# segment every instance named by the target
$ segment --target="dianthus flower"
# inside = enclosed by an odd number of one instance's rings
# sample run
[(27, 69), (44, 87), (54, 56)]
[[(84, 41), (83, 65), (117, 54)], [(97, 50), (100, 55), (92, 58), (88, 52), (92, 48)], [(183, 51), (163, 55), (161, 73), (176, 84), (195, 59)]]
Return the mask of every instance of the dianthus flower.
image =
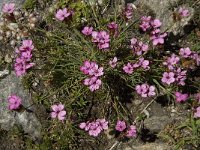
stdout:
[(156, 34), (151, 36), (150, 38), (152, 41), (154, 46), (155, 44), (155, 46), (159, 44), (164, 44), (164, 39), (167, 35), (167, 33), (164, 33), (160, 34)]
[(66, 111), (64, 109), (64, 105), (63, 104), (59, 104), (57, 105), (53, 105), (51, 106), (52, 110), (51, 114), (51, 118), (57, 118), (62, 121), (63, 120), (64, 120), (66, 115)]
[(151, 16), (144, 16), (141, 18), (142, 24), (141, 22), (140, 27), (144, 32), (150, 29), (151, 27), (151, 23), (150, 25), (151, 20)]
[(85, 35), (87, 36), (92, 34), (93, 28), (94, 27), (85, 26), (81, 32)]
[(117, 64), (117, 60), (118, 62), (117, 57), (114, 57), (113, 59), (109, 61), (109, 65), (113, 68), (115, 68)]
[(189, 47), (185, 48), (181, 48), (179, 52), (179, 55), (185, 58), (191, 57), (190, 56), (192, 53)]
[(8, 108), (11, 110), (16, 110), (20, 108), (22, 100), (21, 99), (21, 98), (16, 95), (12, 95), (8, 97), (8, 101), (9, 105)]
[(145, 60), (143, 57), (139, 59), (139, 66), (140, 66), (145, 69), (147, 70), (150, 69), (149, 64), (149, 60)]
[(162, 82), (167, 84), (170, 85), (170, 84), (175, 82), (175, 74), (172, 72), (167, 73), (169, 72), (167, 72), (165, 72), (163, 73)]
[(129, 3), (128, 3), (126, 7), (124, 13), (124, 15), (128, 21), (129, 20), (132, 18), (133, 14), (133, 4)]
[(176, 65), (179, 63), (180, 59), (179, 57), (174, 54), (173, 53), (170, 57), (169, 56), (165, 62), (163, 62), (163, 65), (167, 66), (169, 70), (174, 70)]
[(126, 135), (127, 137), (131, 138), (132, 137), (136, 137), (137, 133), (136, 126), (135, 125), (131, 125), (128, 129)]
[(185, 102), (188, 98), (188, 94), (183, 94), (180, 92), (175, 92), (176, 102), (180, 102), (178, 103), (183, 102)]
[(22, 45), (23, 46), (20, 46), (17, 50), (16, 48), (16, 53), (18, 56), (16, 57), (14, 66), (15, 72), (17, 76), (21, 76), (25, 74), (28, 69), (34, 66), (34, 63), (31, 63), (30, 61), (32, 57), (32, 51), (34, 48), (32, 40), (23, 40)]
[(194, 118), (200, 118), (200, 106), (196, 108), (196, 112), (194, 114)]
[(151, 25), (153, 28), (157, 28), (161, 27), (162, 24), (160, 20), (159, 19), (155, 19), (151, 21)]
[(124, 65), (123, 69), (125, 73), (130, 74), (134, 73), (133, 72), (133, 68), (134, 69), (131, 63), (127, 63), (127, 65)]
[(4, 5), (2, 9), (3, 12), (6, 13), (10, 14), (14, 12), (15, 8), (15, 3), (8, 3)]
[(107, 121), (104, 119), (97, 119), (97, 120), (90, 122), (89, 121), (80, 123), (79, 127), (82, 129), (85, 129), (83, 130), (88, 131), (89, 135), (92, 136), (97, 137), (103, 130), (107, 130), (108, 128), (108, 121)]
[(141, 85), (136, 85), (135, 89), (137, 93), (141, 95), (143, 97), (150, 97), (156, 95), (155, 91), (155, 87), (153, 86), (149, 86), (149, 85), (145, 83)]
[(142, 41), (138, 41), (136, 38), (132, 38), (131, 41), (131, 45), (130, 46), (133, 50), (135, 54), (136, 52), (136, 55), (140, 56), (141, 55), (145, 52), (149, 51), (148, 50), (148, 45), (143, 43)]
[(116, 130), (121, 132), (125, 130), (126, 128), (126, 123), (123, 121), (118, 120), (116, 125), (115, 128)]
[(175, 79), (178, 85), (180, 85), (184, 86), (185, 85), (185, 81), (187, 78), (186, 73), (187, 75), (187, 70), (181, 70), (181, 68), (177, 68), (177, 70), (175, 70)]
[(104, 74), (103, 69), (103, 67), (99, 67), (97, 63), (96, 65), (96, 62), (91, 62), (86, 60), (84, 63), (84, 65), (80, 67), (80, 70), (86, 75), (90, 76), (90, 78), (86, 78), (83, 82), (83, 84), (89, 87), (90, 91), (92, 91), (92, 92), (100, 88), (100, 87), (102, 83), (102, 82), (98, 77), (102, 76)]
[(59, 9), (56, 13), (55, 15), (56, 19), (60, 20), (61, 21), (62, 21), (71, 16), (71, 14), (72, 16), (74, 12), (70, 10), (66, 9), (68, 8), (62, 8), (64, 9)]
[(180, 15), (180, 16), (184, 17), (188, 17), (190, 14), (188, 9), (181, 7), (180, 7), (178, 11)]
[(104, 50), (109, 49), (110, 36), (106, 31), (102, 31), (98, 32), (97, 31), (93, 31), (92, 34), (92, 42), (96, 43), (98, 48), (101, 49), (106, 49)]

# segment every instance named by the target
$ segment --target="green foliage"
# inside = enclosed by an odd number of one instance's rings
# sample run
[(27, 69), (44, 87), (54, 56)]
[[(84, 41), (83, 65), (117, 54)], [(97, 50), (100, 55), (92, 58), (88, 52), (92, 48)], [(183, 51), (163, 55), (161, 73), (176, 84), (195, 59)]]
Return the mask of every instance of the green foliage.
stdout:
[(32, 9), (33, 10), (35, 8), (36, 4), (36, 0), (26, 0), (23, 5), (23, 8), (26, 10)]

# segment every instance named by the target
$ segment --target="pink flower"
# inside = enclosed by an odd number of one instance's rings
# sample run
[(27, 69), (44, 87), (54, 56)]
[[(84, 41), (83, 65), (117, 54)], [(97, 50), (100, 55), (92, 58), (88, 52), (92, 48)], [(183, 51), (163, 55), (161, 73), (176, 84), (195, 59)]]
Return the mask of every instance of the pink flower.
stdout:
[(108, 24), (108, 28), (111, 30), (115, 30), (114, 31), (118, 30), (118, 24), (114, 22), (112, 22)]
[(108, 49), (109, 47), (110, 38), (109, 34), (105, 31), (99, 31), (101, 32), (93, 31), (92, 34), (92, 41), (97, 44), (98, 48), (101, 49)]
[(87, 36), (92, 34), (93, 28), (94, 27), (89, 27), (87, 26), (83, 28), (82, 33)]
[(179, 92), (175, 92), (176, 102), (180, 102), (178, 103), (183, 102), (185, 102), (188, 98), (188, 94), (183, 94)]
[(118, 120), (116, 125), (115, 128), (116, 130), (121, 132), (125, 130), (126, 128), (126, 123), (123, 121)]
[(185, 81), (187, 77), (186, 76), (187, 70), (183, 70), (182, 72), (181, 68), (177, 68), (177, 70), (175, 70), (175, 79), (179, 86), (180, 85), (184, 86), (185, 85)]
[(150, 97), (156, 95), (155, 91), (155, 87), (153, 86), (148, 86), (150, 85), (143, 83), (145, 84), (140, 85), (136, 85), (136, 89), (135, 87), (136, 92), (142, 96), (143, 97)]
[(21, 99), (21, 98), (16, 95), (12, 95), (8, 97), (8, 99), (9, 107), (8, 105), (9, 110), (16, 110), (20, 108), (22, 100)]
[(73, 14), (73, 11), (71, 11), (66, 8), (62, 9), (59, 9), (56, 13), (55, 15), (56, 19), (60, 20), (61, 21), (62, 21), (67, 18)]
[(22, 51), (32, 51), (34, 48), (32, 40), (23, 40), (22, 44), (23, 45), (19, 47), (19, 50)]
[(64, 109), (64, 105), (63, 104), (59, 104), (57, 105), (52, 105), (51, 107), (53, 111), (51, 113), (51, 118), (56, 118), (57, 117), (60, 121), (61, 119), (61, 121), (65, 119), (66, 113), (66, 111)]
[(192, 53), (189, 47), (185, 48), (181, 48), (179, 52), (179, 55), (185, 58), (188, 58)]
[(194, 114), (194, 118), (200, 118), (200, 107), (198, 107), (197, 106), (196, 111)]
[(3, 7), (2, 11), (5, 13), (6, 13), (10, 14), (14, 12), (15, 8), (15, 4), (13, 3), (7, 3), (9, 4), (5, 4)]
[(160, 20), (158, 19), (156, 19), (152, 21), (151, 24), (153, 28), (157, 28), (161, 27), (162, 24)]
[(143, 16), (141, 19), (142, 23), (140, 24), (140, 28), (141, 28), (143, 32), (144, 30), (144, 32), (150, 29), (151, 27), (150, 23), (151, 19), (151, 16)]
[(133, 67), (131, 63), (126, 64), (128, 65), (124, 65), (123, 69), (125, 73), (130, 74), (134, 73), (133, 72)]
[(99, 122), (99, 127), (100, 125), (101, 130), (107, 130), (108, 128), (108, 121), (107, 121), (104, 119), (98, 119), (95, 121)]
[(124, 14), (127, 20), (130, 20), (132, 18), (133, 12), (133, 7), (131, 3), (128, 3), (125, 9)]
[(168, 84), (169, 85), (174, 82), (175, 82), (175, 76), (174, 78), (175, 74), (172, 72), (171, 72), (167, 73), (169, 72), (165, 72), (163, 73), (162, 82)]
[(163, 62), (164, 63), (162, 64), (167, 66), (169, 70), (173, 70), (176, 64), (177, 66), (178, 62), (179, 64), (180, 58), (174, 54), (172, 54), (170, 58), (169, 56), (167, 59), (167, 61)]
[(26, 72), (26, 66), (25, 61), (21, 58), (16, 58), (14, 66), (14, 69), (17, 76), (21, 76), (25, 74)]
[(89, 88), (91, 92), (95, 91), (99, 89), (102, 83), (103, 82), (99, 79), (95, 79), (97, 80), (92, 84), (89, 86)]
[(104, 119), (98, 119), (96, 120), (91, 122), (87, 121), (86, 123), (84, 122), (80, 123), (79, 127), (82, 129), (85, 129), (83, 130), (88, 131), (89, 135), (92, 136), (97, 137), (103, 130), (107, 130), (108, 128), (108, 121), (107, 121)]
[(200, 66), (200, 55), (197, 53), (195, 52), (194, 51), (190, 57), (194, 60), (196, 61), (196, 65), (199, 66)]
[(137, 55), (139, 56), (143, 54), (143, 53), (148, 51), (148, 45), (143, 43), (144, 42), (139, 41), (135, 38), (132, 38), (131, 41), (131, 45), (130, 46), (136, 54)]
[(137, 133), (136, 126), (135, 125), (131, 125), (128, 129), (126, 135), (127, 137), (131, 138), (132, 137), (136, 137)]
[(188, 17), (190, 14), (188, 9), (181, 7), (180, 7), (178, 11), (180, 15), (180, 16), (184, 17)]
[(149, 60), (144, 60), (143, 56), (142, 58), (139, 59), (139, 65), (143, 68), (147, 70), (150, 69), (149, 64)]
[(109, 61), (109, 65), (113, 68), (115, 68), (117, 64), (117, 60), (118, 62), (117, 57), (114, 57), (113, 59)]
[(164, 39), (167, 35), (167, 33), (164, 33), (162, 34), (153, 35), (149, 38), (153, 41), (153, 45), (164, 44)]

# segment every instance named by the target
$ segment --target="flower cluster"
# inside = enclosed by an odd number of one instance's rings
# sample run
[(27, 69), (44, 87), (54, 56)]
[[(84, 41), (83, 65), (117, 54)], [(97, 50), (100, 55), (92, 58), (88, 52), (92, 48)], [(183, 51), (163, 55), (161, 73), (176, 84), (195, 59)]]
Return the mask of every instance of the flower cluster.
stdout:
[(82, 129), (85, 129), (83, 130), (88, 131), (89, 135), (92, 136), (97, 137), (103, 130), (107, 130), (108, 128), (108, 121), (107, 121), (104, 119), (97, 119), (97, 120), (90, 122), (89, 121), (80, 123), (79, 127)]
[(51, 114), (51, 118), (53, 118), (53, 119), (57, 118), (62, 121), (64, 120), (66, 115), (66, 111), (64, 109), (64, 105), (63, 104), (59, 104), (57, 105), (53, 105), (51, 106), (52, 110)]
[(136, 85), (135, 89), (137, 93), (143, 97), (151, 97), (156, 95), (155, 90), (155, 86), (149, 86), (149, 85), (145, 83), (141, 85)]
[(103, 30), (98, 32), (99, 31), (93, 31), (93, 27), (85, 26), (81, 32), (85, 35), (87, 36), (91, 35), (92, 37), (92, 42), (96, 44), (99, 49), (103, 49), (105, 50), (109, 49), (110, 43), (110, 36), (108, 32)]
[(58, 19), (60, 21), (62, 21), (68, 18), (74, 14), (75, 13), (71, 10), (66, 9), (68, 8), (62, 8), (64, 9), (60, 9), (56, 12), (55, 16), (57, 20)]
[(132, 38), (131, 41), (131, 46), (130, 46), (134, 53), (139, 56), (148, 51), (148, 44), (144, 44), (142, 41), (138, 41), (136, 38)]
[(15, 110), (19, 109), (22, 103), (22, 102), (21, 98), (16, 95), (10, 95), (8, 98), (9, 107), (8, 105), (9, 110)]
[(137, 62), (133, 64), (129, 62), (125, 65), (123, 67), (124, 72), (128, 74), (132, 74), (134, 70), (141, 67), (146, 70), (150, 69), (149, 64), (149, 60), (146, 60), (142, 57), (141, 57), (138, 62)]
[(178, 85), (182, 85), (183, 86), (185, 85), (185, 81), (187, 77), (186, 78), (187, 71), (185, 70), (181, 70), (181, 68), (176, 68), (178, 69), (173, 71), (175, 72), (165, 72), (164, 71), (163, 76), (161, 80), (162, 82), (167, 84), (168, 85), (169, 85), (176, 82)]
[(110, 37), (108, 33), (109, 32), (103, 31), (98, 31), (100, 32), (94, 31), (92, 33), (92, 42), (96, 43), (98, 48), (101, 49), (107, 50), (109, 47)]
[(188, 98), (188, 94), (184, 94), (180, 92), (175, 92), (176, 102), (181, 103), (181, 102), (185, 102)]
[(194, 114), (194, 118), (200, 118), (200, 106), (196, 108), (196, 112)]
[(124, 11), (124, 15), (127, 20), (130, 20), (133, 16), (133, 8), (134, 10), (133, 4), (129, 3), (128, 3)]
[(164, 39), (167, 35), (167, 33), (161, 33), (161, 32), (160, 28), (162, 24), (159, 19), (152, 19), (151, 16), (144, 16), (141, 18), (141, 22), (140, 29), (141, 27), (142, 31), (146, 32), (147, 31), (151, 31), (150, 34), (150, 39), (152, 40), (153, 44), (153, 45), (164, 44)]
[(117, 131), (121, 132), (125, 131), (126, 133), (126, 137), (132, 138), (130, 137), (136, 137), (137, 133), (136, 126), (134, 125), (130, 125), (128, 128), (125, 122), (120, 120), (118, 120), (116, 125), (115, 128)]
[(3, 13), (12, 14), (14, 12), (15, 8), (15, 3), (7, 3), (6, 5), (5, 3), (2, 9)]
[(80, 69), (84, 74), (89, 76), (89, 78), (86, 78), (84, 81), (84, 85), (89, 86), (89, 88), (92, 92), (100, 88), (100, 87), (102, 83), (102, 81), (98, 78), (104, 74), (103, 69), (103, 67), (99, 67), (97, 63), (95, 62), (91, 62), (86, 60), (83, 65), (83, 66), (80, 67)]
[(167, 58), (167, 60), (163, 62), (163, 65), (167, 66), (169, 70), (174, 70), (175, 68), (178, 64), (180, 60), (180, 57), (176, 56), (178, 55), (172, 54), (171, 56)]
[(119, 30), (118, 28), (118, 24), (114, 22), (112, 22), (107, 25), (109, 30), (110, 30), (110, 32), (114, 34), (116, 37), (119, 33), (118, 29)]
[(22, 45), (23, 46), (20, 46), (17, 50), (16, 48), (16, 52), (18, 56), (15, 60), (15, 62), (14, 66), (15, 72), (17, 76), (21, 76), (25, 74), (27, 70), (28, 69), (30, 68), (35, 64), (30, 62), (32, 57), (32, 51), (34, 48), (32, 40), (23, 40)]

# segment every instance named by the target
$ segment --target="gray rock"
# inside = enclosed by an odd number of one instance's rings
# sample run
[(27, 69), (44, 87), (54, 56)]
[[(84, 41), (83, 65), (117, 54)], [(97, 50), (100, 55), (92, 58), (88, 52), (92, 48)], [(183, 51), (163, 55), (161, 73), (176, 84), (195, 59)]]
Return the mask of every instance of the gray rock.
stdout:
[[(15, 73), (12, 72), (12, 73), (0, 81), (0, 92), (1, 90), (0, 97), (1, 101), (0, 110), (0, 124), (1, 128), (5, 130), (9, 130), (15, 125), (21, 126), (23, 128), (24, 132), (28, 133), (33, 139), (40, 139), (41, 125), (34, 113), (34, 107), (32, 106), (31, 97), (27, 90), (24, 89), (22, 83), (21, 78), (16, 77)], [(8, 110), (8, 106), (7, 99), (10, 94), (15, 94), (20, 97), (21, 97), (23, 107), (28, 108), (21, 112), (13, 111)]]
[[(146, 6), (152, 10), (156, 16), (156, 18), (160, 19), (162, 23), (162, 31), (166, 31), (171, 32), (175, 35), (181, 34), (180, 35), (184, 34), (184, 30), (183, 30), (185, 26), (189, 24), (190, 20), (193, 18), (194, 14), (194, 9), (190, 7), (184, 6), (183, 7), (187, 8), (190, 12), (190, 16), (183, 18), (179, 21), (177, 21), (175, 22), (173, 18), (173, 10), (172, 12), (171, 8), (177, 9), (174, 7), (177, 7), (177, 2), (178, 4), (179, 0), (137, 0), (133, 3), (136, 5), (142, 5)], [(180, 7), (179, 5), (178, 7)]]
[(19, 7), (26, 1), (24, 0), (0, 0), (0, 10), (4, 4), (7, 3), (11, 2), (14, 3)]

